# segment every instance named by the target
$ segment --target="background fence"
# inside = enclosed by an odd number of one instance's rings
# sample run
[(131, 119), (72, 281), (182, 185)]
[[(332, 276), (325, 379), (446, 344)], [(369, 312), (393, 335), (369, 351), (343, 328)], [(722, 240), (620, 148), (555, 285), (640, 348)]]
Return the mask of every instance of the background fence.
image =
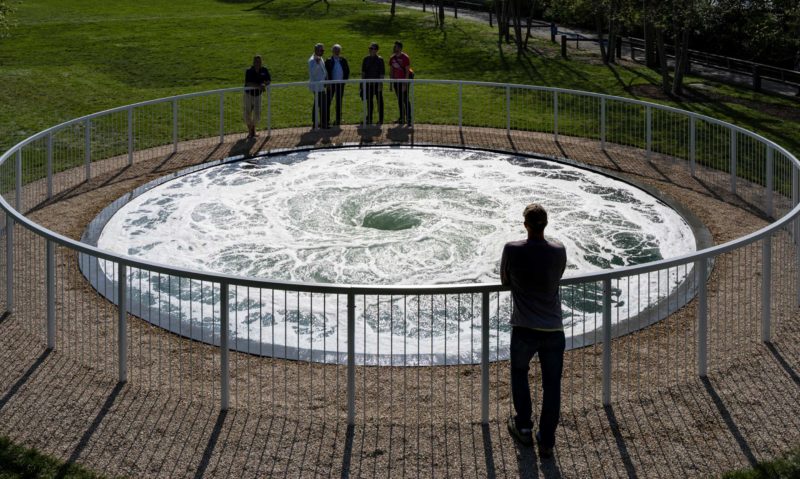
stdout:
[[(0, 157), (0, 179), (4, 217), (2, 235), (5, 307), (30, 335), (95, 369), (110, 372), (120, 380), (196, 400), (217, 402), (222, 406), (270, 408), (280, 414), (369, 422), (418, 425), (454, 418), (485, 422), (505, 416), (510, 408), (507, 363), (502, 361), (511, 299), (499, 284), (384, 287), (290, 283), (185, 270), (104, 252), (74, 239), (81, 235), (56, 222), (48, 230), (37, 223), (38, 211), (82, 201), (137, 165), (158, 164), (183, 153), (207, 153), (220, 144), (242, 141), (247, 130), (242, 121), (242, 89), (236, 88), (166, 98), (113, 109), (63, 123), (24, 140)], [(561, 288), (562, 301), (579, 307), (564, 322), (584, 324), (567, 342), (564, 384), (566, 406), (574, 409), (625, 398), (707, 372), (709, 366), (747, 353), (747, 345), (770, 340), (783, 322), (790, 321), (800, 299), (798, 236), (798, 161), (788, 151), (763, 137), (722, 121), (660, 105), (597, 94), (531, 86), (417, 79), (408, 85), (416, 127), (438, 125), (463, 133), (459, 143), (446, 134), (432, 144), (465, 146), (463, 131), (478, 139), (485, 133), (544, 142), (581, 141), (598, 154), (616, 148), (655, 168), (675, 168), (732, 206), (760, 218), (766, 226), (724, 240), (732, 241), (680, 258), (564, 278)], [(264, 94), (260, 130), (309, 134), (313, 98), (305, 83), (271, 85)], [(348, 82), (343, 122), (368, 131), (365, 99), (357, 98), (358, 82)], [(454, 349), (441, 354), (426, 349), (434, 329), (450, 334), (466, 328), (471, 336), (458, 335)], [(393, 118), (397, 103), (388, 83), (382, 83), (387, 120)], [(378, 356), (363, 354), (367, 340), (378, 344)], [(530, 369), (536, 390), (539, 371)], [(328, 321), (341, 325), (334, 335)], [(255, 338), (249, 324), (260, 324)], [(99, 297), (90, 284), (102, 285)], [(148, 322), (136, 318), (148, 310)], [(273, 340), (283, 333), (283, 347)]]

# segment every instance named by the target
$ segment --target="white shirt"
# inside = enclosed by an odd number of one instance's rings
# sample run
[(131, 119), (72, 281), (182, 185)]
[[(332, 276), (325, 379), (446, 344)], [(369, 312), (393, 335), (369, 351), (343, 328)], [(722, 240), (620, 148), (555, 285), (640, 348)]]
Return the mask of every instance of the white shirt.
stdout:
[(313, 55), (308, 59), (309, 77), (309, 89), (313, 92), (322, 92), (324, 89), (324, 85), (320, 82), (327, 80), (327, 72), (322, 58), (319, 59), (319, 62), (315, 61), (315, 56)]

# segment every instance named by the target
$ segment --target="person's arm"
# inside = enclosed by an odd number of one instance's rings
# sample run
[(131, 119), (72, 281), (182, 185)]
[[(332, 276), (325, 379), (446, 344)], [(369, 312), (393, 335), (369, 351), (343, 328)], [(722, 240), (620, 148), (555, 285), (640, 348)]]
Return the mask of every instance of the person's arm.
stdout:
[(269, 71), (265, 66), (266, 73), (266, 77), (264, 82), (264, 86), (270, 85), (271, 81), (271, 76)]
[(508, 262), (507, 246), (504, 246), (501, 258), (500, 271), (500, 275), (501, 283), (504, 287), (509, 285)]
[(349, 80), (350, 75), (350, 71), (348, 63), (346, 59), (347, 58), (342, 57), (341, 59), (343, 72), (343, 79), (345, 80)]

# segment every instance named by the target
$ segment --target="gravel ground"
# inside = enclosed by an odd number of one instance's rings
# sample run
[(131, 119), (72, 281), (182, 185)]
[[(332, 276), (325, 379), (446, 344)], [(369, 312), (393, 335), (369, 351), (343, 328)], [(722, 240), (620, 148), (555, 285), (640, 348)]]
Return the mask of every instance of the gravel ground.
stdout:
[[(717, 258), (709, 283), (709, 376), (701, 381), (696, 374), (696, 305), (694, 300), (654, 326), (613, 341), (613, 406), (601, 407), (600, 345), (567, 352), (561, 424), (555, 460), (540, 461), (532, 450), (516, 447), (504, 428), (510, 408), (506, 362), (491, 365), (490, 424), (480, 425), (479, 367), (467, 365), (427, 368), (359, 368), (357, 375), (357, 425), (349, 430), (345, 420), (345, 370), (341, 367), (232, 354), (232, 410), (218, 413), (219, 355), (214, 348), (174, 336), (135, 318), (129, 318), (130, 382), (116, 384), (116, 311), (79, 275), (75, 253), (56, 248), (57, 349), (43, 353), (44, 283), (44, 243), (18, 227), (15, 232), (15, 269), (16, 312), (0, 320), (0, 432), (21, 443), (113, 476), (152, 477), (406, 476), (427, 477), (608, 477), (622, 476), (667, 477), (708, 476), (777, 456), (800, 442), (800, 325), (793, 303), (796, 281), (773, 293), (773, 344), (760, 343), (760, 244)], [(222, 145), (201, 141), (182, 144), (178, 154), (157, 150), (142, 152), (130, 168), (122, 158), (98, 163), (89, 182), (81, 182), (82, 169), (63, 172), (54, 179), (58, 196), (29, 212), (31, 218), (69, 237), (79, 238), (87, 224), (106, 205), (137, 186), (187, 166), (238, 154), (292, 147), (384, 144), (477, 146), (561, 157), (589, 164), (661, 191), (703, 221), (717, 244), (739, 237), (767, 224), (753, 207), (763, 201), (749, 184), (738, 184), (738, 197), (728, 194), (729, 177), (700, 169), (693, 177), (681, 161), (624, 148), (601, 150), (596, 142), (537, 134), (421, 125), (414, 128), (344, 129), (313, 133), (303, 130), (281, 130), (250, 143), (237, 137)], [(773, 273), (796, 278), (794, 252), (785, 234), (773, 239)], [(27, 188), (24, 205), (39, 204), (45, 189), (35, 183)]]

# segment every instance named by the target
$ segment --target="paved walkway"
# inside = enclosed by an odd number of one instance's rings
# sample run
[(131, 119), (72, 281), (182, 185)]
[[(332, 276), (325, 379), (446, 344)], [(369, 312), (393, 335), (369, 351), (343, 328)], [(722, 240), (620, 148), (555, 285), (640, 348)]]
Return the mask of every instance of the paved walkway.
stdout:
[[(776, 303), (773, 344), (761, 344), (757, 318), (758, 253), (735, 255), (717, 260), (709, 286), (711, 367), (707, 380), (695, 375), (694, 302), (654, 326), (614, 341), (614, 401), (608, 409), (600, 406), (599, 346), (570, 351), (566, 359), (563, 414), (555, 460), (541, 461), (532, 449), (518, 448), (504, 429), (509, 409), (507, 363), (492, 365), (490, 424), (480, 425), (474, 366), (426, 368), (358, 368), (357, 425), (349, 429), (344, 423), (342, 368), (232, 354), (233, 408), (225, 414), (218, 411), (218, 350), (186, 341), (130, 317), (130, 382), (124, 385), (115, 383), (115, 309), (92, 291), (76, 268), (75, 254), (57, 249), (58, 348), (50, 352), (43, 351), (43, 280), (29, 262), (42, 260), (43, 244), (19, 228), (15, 234), (15, 250), (25, 259), (15, 269), (17, 312), (0, 320), (0, 434), (68, 461), (76, 461), (107, 475), (139, 477), (679, 477), (711, 476), (782, 454), (800, 442), (800, 322), (796, 308)], [(571, 158), (655, 187), (682, 202), (704, 221), (718, 243), (761, 227), (764, 222), (726, 193), (727, 178), (699, 172), (696, 179), (687, 174), (685, 164), (657, 155), (648, 160), (639, 151), (624, 148), (601, 150), (596, 142), (532, 133), (507, 133), (503, 130), (418, 125), (415, 129), (387, 126), (381, 129), (344, 128), (317, 132), (297, 129), (277, 131), (253, 141), (233, 137), (221, 146), (210, 140), (183, 144), (178, 155), (153, 151), (137, 157), (133, 168), (113, 160), (88, 183), (80, 183), (30, 215), (38, 222), (58, 228), (71, 237), (79, 236), (85, 224), (110, 201), (146, 181), (205, 161), (278, 148), (359, 144), (416, 145), (428, 143), (485, 147)], [(773, 252), (787, 251), (783, 240), (774, 240)], [(777, 270), (793, 275), (794, 259)], [(776, 289), (776, 296), (791, 298), (791, 293)]]

